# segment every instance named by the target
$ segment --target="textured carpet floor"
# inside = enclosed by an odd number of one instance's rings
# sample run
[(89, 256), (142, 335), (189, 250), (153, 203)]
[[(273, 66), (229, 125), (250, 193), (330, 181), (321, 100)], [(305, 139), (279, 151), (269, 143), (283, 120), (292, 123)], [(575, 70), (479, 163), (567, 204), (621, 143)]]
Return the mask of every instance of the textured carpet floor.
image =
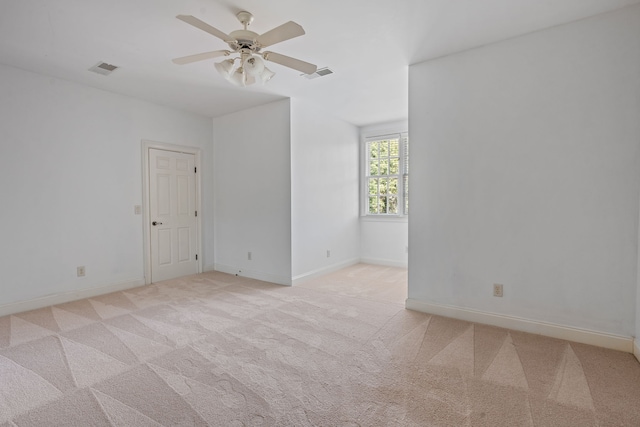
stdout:
[(244, 425), (305, 426), (640, 426), (640, 364), (629, 354), (409, 311), (398, 302), (382, 302), (386, 290), (370, 291), (354, 278), (370, 274), (392, 287), (402, 282), (402, 270), (357, 266), (302, 286), (290, 288), (219, 273), (208, 273), (0, 318), (0, 426), (240, 426)]

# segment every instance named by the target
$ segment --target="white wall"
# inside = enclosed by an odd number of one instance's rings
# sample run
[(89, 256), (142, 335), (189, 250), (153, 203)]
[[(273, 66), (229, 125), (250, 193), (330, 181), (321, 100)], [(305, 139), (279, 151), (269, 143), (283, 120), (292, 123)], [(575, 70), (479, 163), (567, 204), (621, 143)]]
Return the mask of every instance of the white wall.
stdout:
[(401, 267), (407, 267), (408, 263), (408, 221), (403, 219), (393, 220), (376, 219), (362, 218), (360, 222), (361, 237), (360, 242), (360, 260), (365, 263)]
[[(408, 263), (408, 255), (407, 251), (408, 241), (408, 218), (379, 218), (362, 216), (360, 220), (360, 255), (362, 262), (384, 265), (406, 267)], [(369, 137), (408, 131), (408, 121), (400, 121), (367, 126), (360, 128), (361, 141)], [(366, 167), (361, 161), (360, 167), (362, 171)], [(362, 148), (359, 155), (364, 156)]]
[[(630, 337), (635, 333), (638, 252), (638, 218), (640, 182), (640, 6), (635, 6), (410, 67), (411, 197), (409, 275), (409, 299), (536, 320)], [(504, 283), (504, 298), (492, 298), (492, 283)]]
[[(203, 195), (204, 260), (212, 259), (212, 174), (211, 119), (5, 66), (0, 66), (0, 193), (3, 205), (0, 226), (0, 270), (2, 274), (0, 306), (50, 295), (115, 285), (143, 282), (142, 216), (134, 214), (134, 205), (142, 205), (141, 139), (200, 147), (203, 151)], [(76, 266), (86, 265), (86, 277), (76, 278)]]
[[(358, 130), (355, 126), (334, 118), (312, 105), (293, 98), (291, 112), (291, 141), (292, 205), (292, 266), (293, 278), (297, 281), (348, 264), (357, 262), (359, 258), (359, 231), (358, 220), (359, 214), (358, 193), (359, 189), (358, 160)], [(331, 257), (326, 257), (329, 249)]]
[[(288, 99), (213, 119), (214, 158), (215, 234), (215, 264), (207, 268), (288, 285), (291, 281), (291, 200), (290, 103)], [(252, 252), (252, 260), (248, 261), (248, 252)]]

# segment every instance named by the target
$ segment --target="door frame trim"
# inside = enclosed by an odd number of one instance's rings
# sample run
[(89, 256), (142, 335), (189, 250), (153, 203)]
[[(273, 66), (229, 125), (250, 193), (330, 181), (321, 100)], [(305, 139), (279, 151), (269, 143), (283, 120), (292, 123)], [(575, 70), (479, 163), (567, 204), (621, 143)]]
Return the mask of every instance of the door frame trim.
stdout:
[(201, 165), (201, 149), (196, 147), (186, 146), (147, 140), (141, 140), (141, 147), (142, 169), (142, 193), (143, 197), (142, 211), (143, 243), (144, 281), (146, 286), (151, 283), (151, 244), (149, 211), (150, 207), (149, 196), (149, 188), (150, 184), (149, 175), (149, 149), (156, 149), (194, 155), (195, 165), (197, 169), (195, 180), (196, 209), (198, 213), (197, 218), (196, 249), (199, 256), (197, 261), (198, 273), (202, 272), (203, 259), (202, 252), (202, 204), (201, 181), (202, 172)]

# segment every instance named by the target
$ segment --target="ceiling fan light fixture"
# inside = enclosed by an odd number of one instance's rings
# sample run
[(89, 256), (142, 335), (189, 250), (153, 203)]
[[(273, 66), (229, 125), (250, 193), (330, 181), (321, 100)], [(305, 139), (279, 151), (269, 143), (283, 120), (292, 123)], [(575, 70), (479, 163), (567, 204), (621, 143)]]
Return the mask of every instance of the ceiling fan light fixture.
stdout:
[(231, 83), (232, 83), (237, 86), (246, 86), (246, 77), (244, 71), (242, 67), (239, 67), (233, 74), (232, 73), (228, 79)]
[(228, 80), (230, 79), (232, 75), (232, 71), (234, 63), (234, 59), (228, 59), (218, 63), (215, 63), (215, 67), (220, 74), (226, 79)]
[(243, 64), (243, 68), (245, 72), (252, 76), (258, 76), (262, 74), (265, 68), (264, 62), (260, 56), (254, 55), (250, 55), (244, 60)]
[(248, 86), (253, 84), (256, 82), (256, 78), (253, 76), (249, 75), (245, 73), (245, 82), (244, 80), (245, 86)]
[(266, 67), (265, 66), (263, 71), (258, 78), (262, 84), (265, 84), (274, 77), (276, 73), (272, 71)]

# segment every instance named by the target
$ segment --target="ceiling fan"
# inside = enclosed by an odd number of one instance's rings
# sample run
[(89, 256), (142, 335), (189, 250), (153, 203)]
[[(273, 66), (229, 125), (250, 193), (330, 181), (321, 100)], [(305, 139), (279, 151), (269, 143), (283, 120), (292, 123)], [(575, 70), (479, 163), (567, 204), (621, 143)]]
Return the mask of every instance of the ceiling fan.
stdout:
[[(229, 45), (230, 50), (220, 50), (201, 53), (173, 59), (173, 63), (181, 65), (208, 59), (235, 54), (240, 55), (215, 64), (216, 69), (228, 80), (232, 83), (239, 86), (246, 86), (259, 81), (264, 84), (276, 74), (267, 68), (263, 61), (270, 61), (288, 67), (306, 74), (313, 74), (317, 69), (316, 65), (284, 55), (268, 51), (262, 51), (262, 49), (283, 41), (291, 39), (305, 34), (304, 29), (297, 23), (290, 21), (260, 35), (246, 28), (253, 22), (253, 15), (246, 11), (241, 11), (236, 16), (244, 28), (227, 34), (191, 15), (178, 15), (177, 18), (222, 40)], [(234, 70), (235, 60), (239, 60), (238, 67)]]

